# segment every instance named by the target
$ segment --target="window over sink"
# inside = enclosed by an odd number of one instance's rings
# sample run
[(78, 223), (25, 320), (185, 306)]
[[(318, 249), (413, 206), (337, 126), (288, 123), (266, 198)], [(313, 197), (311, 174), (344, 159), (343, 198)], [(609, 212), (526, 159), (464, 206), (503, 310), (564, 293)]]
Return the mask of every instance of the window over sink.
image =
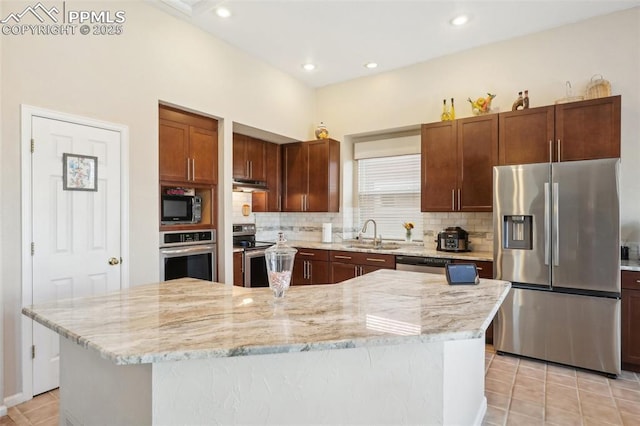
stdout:
[[(358, 207), (355, 211), (355, 220), (356, 226), (360, 226), (368, 219), (373, 219), (377, 222), (378, 233), (384, 239), (391, 239), (404, 240), (406, 232), (403, 223), (412, 222), (415, 226), (412, 232), (413, 240), (423, 240), (422, 216), (420, 208), (421, 196), (420, 175), (421, 159), (420, 154), (389, 156), (373, 158), (366, 158), (357, 160), (358, 170)], [(368, 230), (365, 238), (373, 237), (372, 232)]]

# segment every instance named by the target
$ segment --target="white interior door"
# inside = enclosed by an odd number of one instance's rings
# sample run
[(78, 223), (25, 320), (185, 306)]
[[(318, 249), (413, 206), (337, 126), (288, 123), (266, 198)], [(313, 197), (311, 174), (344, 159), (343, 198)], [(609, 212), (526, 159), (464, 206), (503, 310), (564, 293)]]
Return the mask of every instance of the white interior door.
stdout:
[[(33, 304), (65, 298), (99, 294), (121, 289), (121, 215), (120, 166), (121, 134), (116, 131), (34, 116), (32, 122), (33, 151), (31, 168), (32, 222), (32, 259), (33, 271), (32, 292)], [(58, 335), (33, 321), (33, 396), (59, 386), (59, 348)], [(96, 157), (96, 181), (78, 169), (69, 169), (67, 183), (75, 190), (63, 188), (63, 154)], [(75, 165), (69, 161), (81, 158), (84, 166), (91, 166), (92, 159), (75, 157), (67, 161), (70, 167)], [(97, 190), (88, 190), (95, 185)]]

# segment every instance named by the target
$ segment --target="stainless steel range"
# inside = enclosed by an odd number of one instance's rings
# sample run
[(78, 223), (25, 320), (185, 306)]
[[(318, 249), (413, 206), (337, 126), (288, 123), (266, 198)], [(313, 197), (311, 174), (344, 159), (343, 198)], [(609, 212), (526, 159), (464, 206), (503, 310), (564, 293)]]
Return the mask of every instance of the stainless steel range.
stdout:
[(265, 250), (275, 243), (269, 242), (256, 241), (256, 229), (255, 224), (233, 224), (233, 244), (234, 248), (244, 248), (243, 259), (243, 270), (244, 280), (243, 278), (244, 287), (269, 287), (265, 258)]

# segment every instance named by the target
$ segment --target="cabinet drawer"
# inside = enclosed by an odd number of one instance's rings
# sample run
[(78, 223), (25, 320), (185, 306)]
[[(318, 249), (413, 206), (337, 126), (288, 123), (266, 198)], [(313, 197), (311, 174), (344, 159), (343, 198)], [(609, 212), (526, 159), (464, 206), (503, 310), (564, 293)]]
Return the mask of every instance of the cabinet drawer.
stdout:
[(315, 249), (301, 248), (297, 247), (298, 252), (296, 254), (297, 258), (305, 259), (309, 260), (310, 259), (322, 261), (329, 261), (329, 250)]
[(331, 251), (330, 256), (332, 262), (350, 263), (355, 264), (376, 266), (382, 268), (386, 268), (395, 269), (395, 256), (387, 254), (367, 253), (361, 252), (339, 251)]
[(640, 290), (640, 272), (632, 271), (621, 271), (621, 286), (623, 289)]
[(484, 278), (493, 279), (493, 262), (489, 261), (466, 260), (460, 259), (453, 259), (453, 263), (475, 263), (478, 271), (479, 278)]

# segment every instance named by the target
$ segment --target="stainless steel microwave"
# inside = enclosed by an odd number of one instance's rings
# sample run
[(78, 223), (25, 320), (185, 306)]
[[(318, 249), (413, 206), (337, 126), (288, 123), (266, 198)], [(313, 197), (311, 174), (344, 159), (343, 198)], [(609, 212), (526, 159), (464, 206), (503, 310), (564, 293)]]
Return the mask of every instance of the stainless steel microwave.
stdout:
[(161, 196), (161, 224), (187, 224), (200, 223), (202, 216), (202, 202), (201, 197), (189, 195), (165, 195), (167, 194)]

